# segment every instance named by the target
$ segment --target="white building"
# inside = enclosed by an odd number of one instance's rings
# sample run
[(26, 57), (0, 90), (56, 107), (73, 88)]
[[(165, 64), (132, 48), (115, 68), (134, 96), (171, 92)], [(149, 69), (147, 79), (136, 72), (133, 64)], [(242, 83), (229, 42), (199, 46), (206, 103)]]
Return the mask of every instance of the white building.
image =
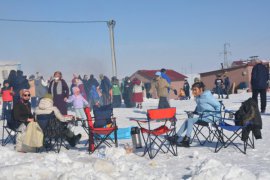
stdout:
[(21, 63), (12, 61), (0, 61), (0, 83), (2, 84), (4, 80), (8, 78), (9, 72), (12, 70), (21, 70)]

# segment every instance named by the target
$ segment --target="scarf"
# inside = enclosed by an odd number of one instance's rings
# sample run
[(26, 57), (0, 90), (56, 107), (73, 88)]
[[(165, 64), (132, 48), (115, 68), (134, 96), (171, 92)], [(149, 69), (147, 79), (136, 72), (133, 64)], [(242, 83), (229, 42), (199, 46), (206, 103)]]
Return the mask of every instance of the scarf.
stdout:
[[(62, 80), (61, 79), (57, 82), (56, 93), (57, 95), (61, 95), (62, 93)], [(54, 92), (53, 93), (54, 86), (56, 82), (54, 81), (52, 82), (51, 91), (53, 96), (55, 95), (53, 94)]]

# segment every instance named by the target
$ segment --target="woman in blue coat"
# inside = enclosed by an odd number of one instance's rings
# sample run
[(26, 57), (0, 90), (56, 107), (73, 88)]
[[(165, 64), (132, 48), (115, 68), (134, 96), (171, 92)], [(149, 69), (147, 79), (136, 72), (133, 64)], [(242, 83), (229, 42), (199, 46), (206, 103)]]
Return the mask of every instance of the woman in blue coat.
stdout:
[[(195, 100), (197, 105), (195, 110), (192, 114), (199, 114), (203, 113), (203, 117), (198, 117), (200, 116), (189, 118), (184, 122), (177, 133), (178, 137), (184, 134), (185, 132), (185, 135), (183, 139), (178, 146), (189, 147), (189, 143), (194, 123), (195, 123), (199, 120), (200, 120), (211, 123), (213, 120), (213, 116), (210, 115), (214, 112), (210, 112), (206, 113), (203, 111), (219, 111), (221, 110), (221, 106), (219, 102), (214, 98), (212, 94), (209, 90), (205, 90), (205, 85), (201, 82), (197, 82), (192, 85), (192, 92), (195, 98)], [(218, 119), (214, 119), (214, 120), (218, 120), (219, 118)]]

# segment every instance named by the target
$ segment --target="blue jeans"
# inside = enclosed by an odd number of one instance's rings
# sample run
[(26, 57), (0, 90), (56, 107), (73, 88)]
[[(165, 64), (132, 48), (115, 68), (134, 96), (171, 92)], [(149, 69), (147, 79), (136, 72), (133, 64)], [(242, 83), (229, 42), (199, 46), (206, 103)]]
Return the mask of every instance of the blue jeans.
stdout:
[(218, 98), (220, 98), (220, 96), (221, 96), (223, 100), (223, 90), (221, 86), (216, 86), (216, 93), (218, 94)]
[(5, 118), (6, 110), (11, 110), (13, 107), (13, 102), (11, 101), (3, 101), (2, 112), (2, 118), (4, 119)]
[(184, 122), (180, 128), (177, 133), (178, 136), (182, 136), (182, 135), (186, 130), (186, 135), (187, 137), (191, 137), (191, 134), (193, 129), (193, 125), (199, 120), (200, 120), (211, 123), (212, 121), (212, 119), (210, 119), (206, 118), (202, 119), (198, 117), (194, 117), (196, 118), (189, 118)]

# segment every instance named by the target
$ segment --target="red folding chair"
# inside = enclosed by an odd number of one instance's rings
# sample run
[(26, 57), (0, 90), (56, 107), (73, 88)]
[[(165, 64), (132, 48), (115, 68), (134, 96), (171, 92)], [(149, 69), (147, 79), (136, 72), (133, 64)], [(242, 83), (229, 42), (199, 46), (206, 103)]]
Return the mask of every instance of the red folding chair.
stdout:
[[(138, 124), (140, 128), (142, 134), (143, 140), (145, 144), (143, 156), (144, 156), (147, 152), (151, 160), (152, 159), (160, 152), (166, 153), (170, 152), (171, 153), (175, 156), (177, 156), (177, 149), (176, 145), (172, 143), (168, 140), (170, 136), (174, 137), (176, 134), (176, 122), (177, 120), (175, 116), (176, 114), (176, 108), (167, 108), (165, 109), (153, 109), (147, 110), (147, 118), (146, 120), (136, 119), (131, 119), (132, 121), (136, 121)], [(158, 127), (156, 127), (158, 123), (162, 124)], [(156, 126), (154, 126), (153, 122), (156, 122)]]
[[(105, 126), (106, 127), (95, 127), (95, 121), (97, 121), (97, 117), (92, 117), (90, 111), (91, 111), (89, 107), (87, 107), (84, 109), (87, 117), (87, 121), (89, 128), (88, 134), (89, 136), (89, 153), (92, 153), (97, 149), (103, 144), (104, 144), (109, 147), (112, 147), (112, 144), (115, 144), (115, 147), (118, 147), (117, 132), (118, 127), (117, 127), (116, 123), (116, 119), (112, 117), (109, 118), (111, 118), (111, 122), (110, 124)], [(112, 134), (114, 135), (114, 139), (113, 139), (109, 136)]]

